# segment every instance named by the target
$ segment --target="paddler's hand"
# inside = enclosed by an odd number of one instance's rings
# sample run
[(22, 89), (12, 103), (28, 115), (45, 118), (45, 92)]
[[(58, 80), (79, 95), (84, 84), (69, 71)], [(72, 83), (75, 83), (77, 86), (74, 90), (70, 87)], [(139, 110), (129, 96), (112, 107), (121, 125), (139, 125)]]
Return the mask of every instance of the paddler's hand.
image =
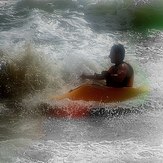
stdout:
[(86, 79), (88, 77), (84, 74), (83, 74), (79, 77), (82, 79)]

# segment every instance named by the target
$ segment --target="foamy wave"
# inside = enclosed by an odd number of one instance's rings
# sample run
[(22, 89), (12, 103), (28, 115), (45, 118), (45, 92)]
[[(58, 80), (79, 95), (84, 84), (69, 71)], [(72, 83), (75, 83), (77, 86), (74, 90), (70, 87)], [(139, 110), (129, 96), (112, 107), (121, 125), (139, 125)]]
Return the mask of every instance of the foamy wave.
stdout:
[(0, 88), (0, 97), (3, 98), (8, 98), (12, 97), (13, 98), (17, 97), (21, 97), (27, 93), (43, 89), (46, 85), (46, 76), (43, 70), (44, 67), (43, 67), (41, 59), (31, 51), (30, 47), (29, 47), (25, 50), (24, 54), (21, 54), (21, 56), (17, 56), (17, 58), (5, 58), (5, 53), (3, 57), (4, 61), (3, 58), (1, 62), (0, 81), (1, 79)]

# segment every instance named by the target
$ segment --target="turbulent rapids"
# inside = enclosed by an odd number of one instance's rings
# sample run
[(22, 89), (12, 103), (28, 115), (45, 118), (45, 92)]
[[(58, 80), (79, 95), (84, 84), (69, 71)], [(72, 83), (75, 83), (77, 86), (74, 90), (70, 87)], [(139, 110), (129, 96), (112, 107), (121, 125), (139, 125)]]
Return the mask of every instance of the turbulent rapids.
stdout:
[[(163, 129), (163, 101), (162, 97), (163, 77), (162, 65), (163, 59), (163, 12), (163, 4), (161, 0), (76, 0), (1, 0), (0, 3), (0, 162), (4, 163), (45, 162), (119, 162), (163, 162), (163, 141), (162, 137)], [(105, 103), (94, 101), (89, 101), (78, 100), (77, 105), (82, 114), (81, 108), (89, 106), (94, 109), (99, 108), (99, 111), (94, 110), (90, 114), (98, 116), (90, 116), (74, 119), (71, 116), (59, 118), (57, 109), (64, 108), (71, 108), (75, 101), (69, 98), (65, 98), (59, 101), (55, 99), (49, 100), (53, 96), (61, 95), (89, 81), (83, 81), (79, 78), (82, 73), (94, 74), (107, 70), (112, 65), (108, 59), (111, 46), (118, 43), (124, 44), (126, 52), (125, 61), (131, 64), (134, 70), (135, 77), (134, 82), (134, 88), (145, 86), (149, 87), (149, 94), (143, 97), (139, 96), (120, 102)], [(66, 116), (65, 110), (59, 110)], [(91, 84), (101, 84), (93, 81)], [(50, 116), (50, 114), (57, 114), (57, 116)], [(103, 114), (104, 109), (106, 114)]]
[(0, 81), (1, 79), (0, 88), (0, 97), (3, 98), (12, 98), (21, 97), (26, 94), (35, 91), (40, 90), (44, 88), (46, 84), (46, 76), (43, 72), (43, 66), (41, 62), (40, 58), (33, 54), (30, 53), (32, 53), (30, 47), (28, 47), (24, 53), (18, 58), (13, 59), (11, 58), (8, 60), (5, 59), (5, 55), (8, 55), (2, 53), (4, 60), (2, 59), (0, 63)]

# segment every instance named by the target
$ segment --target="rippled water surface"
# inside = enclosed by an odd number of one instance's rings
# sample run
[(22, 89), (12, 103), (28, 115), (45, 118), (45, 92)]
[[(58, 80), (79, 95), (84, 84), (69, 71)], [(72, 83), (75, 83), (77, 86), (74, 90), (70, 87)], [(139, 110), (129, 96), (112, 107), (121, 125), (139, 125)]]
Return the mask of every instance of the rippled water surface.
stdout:
[[(82, 162), (101, 163), (122, 162), (163, 162), (163, 93), (162, 89), (163, 83), (163, 45), (163, 38), (162, 25), (163, 15), (162, 10), (163, 6), (162, 1), (106, 0), (28, 0), (0, 0), (0, 95), (0, 163), (29, 163)], [(106, 107), (106, 114), (102, 116), (93, 116), (79, 119), (65, 118), (57, 118), (45, 116), (41, 111), (40, 104), (48, 103), (49, 96), (63, 93), (83, 83), (78, 77), (84, 72), (91, 73), (100, 72), (107, 69), (111, 65), (107, 58), (111, 47), (115, 43), (120, 43), (124, 44), (126, 51), (126, 61), (133, 65), (135, 73), (135, 87), (145, 85), (149, 87), (150, 91), (148, 95), (117, 104), (107, 104), (101, 107)], [(110, 115), (107, 111), (113, 109), (115, 110), (120, 108), (127, 111), (120, 114)]]

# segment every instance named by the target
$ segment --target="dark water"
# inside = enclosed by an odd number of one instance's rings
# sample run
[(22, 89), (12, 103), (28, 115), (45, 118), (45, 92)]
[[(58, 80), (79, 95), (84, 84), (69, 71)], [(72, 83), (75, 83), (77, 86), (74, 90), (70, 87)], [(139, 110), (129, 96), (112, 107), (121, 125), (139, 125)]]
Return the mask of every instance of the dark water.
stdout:
[[(162, 13), (163, 5), (162, 1), (138, 1), (126, 0), (122, 1), (110, 0), (101, 1), (91, 0), (9, 0), (0, 2), (0, 95), (1, 99), (0, 104), (0, 163), (30, 163), (39, 162), (43, 163), (66, 162), (163, 162), (163, 114), (162, 110), (163, 106), (162, 92), (163, 80), (162, 63), (163, 49), (162, 45), (163, 41), (162, 22), (163, 17)], [(109, 68), (110, 64), (106, 58), (108, 56), (111, 46), (115, 43), (120, 43), (124, 44), (126, 51), (126, 60), (133, 65), (135, 72), (135, 86), (148, 85), (150, 88), (150, 94), (145, 97), (140, 97), (123, 103), (104, 105), (107, 110), (121, 108), (124, 110), (131, 110), (127, 113), (113, 116), (109, 115), (78, 119), (65, 118), (61, 119), (57, 118), (51, 118), (43, 115), (38, 105), (49, 102), (48, 100), (51, 95), (61, 94), (83, 83), (78, 77), (84, 72), (91, 73), (100, 72)]]

